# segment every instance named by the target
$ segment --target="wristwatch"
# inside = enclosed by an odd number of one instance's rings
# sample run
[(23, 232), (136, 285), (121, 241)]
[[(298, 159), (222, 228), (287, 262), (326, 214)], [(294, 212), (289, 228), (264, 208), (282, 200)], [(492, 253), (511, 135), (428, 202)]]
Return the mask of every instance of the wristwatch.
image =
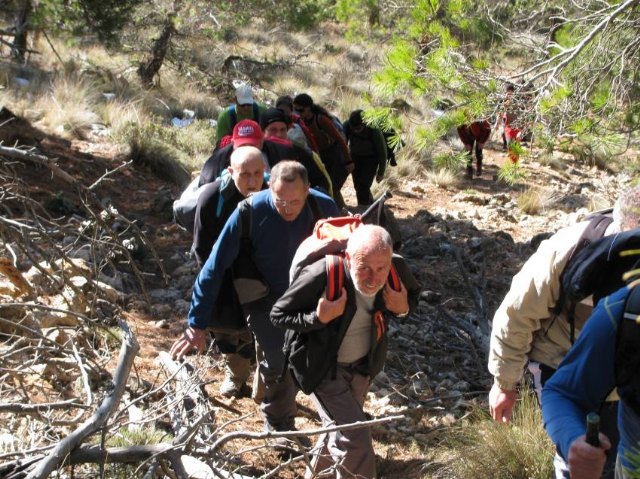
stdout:
[(411, 310), (407, 310), (406, 312), (394, 315), (398, 318), (403, 318), (407, 316), (408, 316), (408, 315), (410, 311)]

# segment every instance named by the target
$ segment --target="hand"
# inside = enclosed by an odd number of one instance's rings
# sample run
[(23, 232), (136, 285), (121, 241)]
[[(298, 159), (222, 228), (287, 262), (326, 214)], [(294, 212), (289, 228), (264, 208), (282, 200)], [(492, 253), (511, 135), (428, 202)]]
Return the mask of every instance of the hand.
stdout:
[(383, 174), (378, 174), (375, 179), (376, 181), (376, 183), (380, 183), (383, 180), (384, 176)]
[(180, 360), (186, 356), (191, 350), (195, 349), (200, 353), (204, 352), (207, 335), (207, 330), (188, 327), (181, 338), (176, 341), (171, 347), (170, 352), (172, 359), (176, 360)]
[(600, 478), (605, 464), (606, 458), (605, 451), (611, 447), (610, 441), (603, 433), (599, 434), (600, 447), (596, 447), (589, 445), (586, 441), (586, 436), (582, 435), (571, 444), (568, 455), (568, 462), (571, 478), (590, 479), (596, 479)]
[(495, 421), (507, 424), (510, 422), (513, 410), (517, 397), (517, 392), (500, 388), (495, 382), (489, 394), (489, 404), (491, 416)]
[(408, 296), (407, 291), (402, 282), (400, 282), (401, 290), (397, 291), (393, 290), (388, 283), (385, 283), (383, 291), (383, 298), (386, 309), (394, 315), (398, 315), (406, 313), (409, 311)]
[(330, 301), (323, 295), (318, 302), (316, 313), (319, 321), (324, 324), (327, 324), (342, 315), (346, 306), (347, 294), (345, 288), (343, 287), (339, 298), (334, 301)]
[(344, 164), (344, 167), (347, 173), (352, 173), (355, 168), (355, 166), (353, 162), (349, 162), (349, 163)]

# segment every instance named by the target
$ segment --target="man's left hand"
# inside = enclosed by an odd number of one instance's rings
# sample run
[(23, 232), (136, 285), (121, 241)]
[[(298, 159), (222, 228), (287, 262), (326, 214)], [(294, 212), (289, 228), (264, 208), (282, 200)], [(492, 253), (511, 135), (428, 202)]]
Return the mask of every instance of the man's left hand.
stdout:
[(384, 303), (387, 310), (394, 315), (401, 315), (405, 314), (409, 311), (408, 296), (405, 286), (401, 283), (401, 291), (394, 291), (386, 282), (383, 292)]

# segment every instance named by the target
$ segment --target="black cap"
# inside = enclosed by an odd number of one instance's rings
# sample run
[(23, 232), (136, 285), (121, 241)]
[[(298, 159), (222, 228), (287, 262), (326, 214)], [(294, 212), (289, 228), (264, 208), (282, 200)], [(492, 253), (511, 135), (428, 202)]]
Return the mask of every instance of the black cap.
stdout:
[(260, 125), (263, 131), (264, 131), (269, 124), (276, 122), (285, 122), (288, 126), (291, 122), (290, 117), (283, 111), (277, 108), (269, 108), (260, 114)]
[(350, 126), (356, 128), (362, 125), (363, 125), (362, 112), (364, 111), (360, 109), (354, 111), (350, 114), (349, 121)]

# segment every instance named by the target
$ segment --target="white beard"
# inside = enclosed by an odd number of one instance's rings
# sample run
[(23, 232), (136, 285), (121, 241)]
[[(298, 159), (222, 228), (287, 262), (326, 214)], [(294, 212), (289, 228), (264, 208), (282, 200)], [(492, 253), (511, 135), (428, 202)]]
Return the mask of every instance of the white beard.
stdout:
[(352, 272), (350, 268), (349, 270), (349, 274), (354, 285), (354, 287), (358, 293), (367, 298), (375, 297), (380, 290), (384, 287), (384, 284), (373, 293), (369, 294), (363, 291), (360, 286), (357, 279)]

